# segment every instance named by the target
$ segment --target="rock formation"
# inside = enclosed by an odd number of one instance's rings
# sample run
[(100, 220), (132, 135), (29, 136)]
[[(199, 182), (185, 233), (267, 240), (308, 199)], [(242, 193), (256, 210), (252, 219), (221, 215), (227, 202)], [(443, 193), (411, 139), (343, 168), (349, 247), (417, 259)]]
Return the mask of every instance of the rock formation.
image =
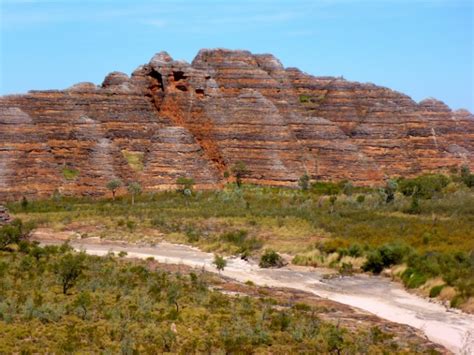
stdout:
[(0, 199), (31, 198), (50, 195), (56, 190), (64, 194), (99, 196), (106, 193), (105, 183), (113, 178), (140, 182), (146, 190), (173, 188), (179, 176), (193, 177), (200, 188), (221, 186), (227, 179), (224, 174), (236, 161), (244, 161), (249, 171), (245, 181), (259, 184), (296, 186), (298, 178), (306, 172), (314, 179), (329, 180), (349, 179), (358, 185), (380, 183), (388, 176), (410, 176), (429, 171), (444, 171), (467, 163), (474, 170), (474, 116), (465, 110), (453, 111), (439, 100), (429, 99), (417, 103), (407, 96), (380, 86), (347, 81), (341, 78), (312, 76), (293, 68), (286, 68), (272, 55), (254, 55), (250, 51), (200, 50), (191, 64), (174, 60), (165, 52), (158, 53), (148, 63), (137, 68), (130, 76), (116, 71), (106, 76), (100, 87), (90, 83), (77, 84), (66, 90), (32, 91), (24, 95), (8, 95), (0, 98)]
[(12, 220), (11, 219), (9, 215), (8, 211), (4, 206), (0, 205), (0, 226), (8, 223)]

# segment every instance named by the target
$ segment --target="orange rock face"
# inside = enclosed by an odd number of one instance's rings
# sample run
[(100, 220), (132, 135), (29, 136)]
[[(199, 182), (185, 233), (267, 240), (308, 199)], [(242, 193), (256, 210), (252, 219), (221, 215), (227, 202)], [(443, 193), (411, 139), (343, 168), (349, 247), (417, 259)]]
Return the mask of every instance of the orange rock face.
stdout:
[(380, 183), (388, 176), (410, 176), (429, 171), (445, 171), (452, 167), (467, 164), (474, 170), (474, 116), (463, 110), (453, 112), (442, 102), (430, 98), (417, 104), (406, 95), (371, 84), (363, 84), (332, 77), (314, 77), (293, 68), (286, 68), (272, 55), (255, 55), (245, 51), (201, 50), (191, 64), (174, 60), (165, 52), (157, 53), (149, 63), (136, 69), (130, 77), (123, 73), (112, 72), (99, 87), (91, 83), (81, 83), (63, 91), (32, 91), (27, 94), (0, 97), (0, 199), (16, 199), (22, 196), (33, 198), (49, 196), (56, 190), (63, 194), (100, 196), (106, 193), (106, 183), (116, 177), (126, 182), (137, 181), (147, 190), (173, 188), (179, 176), (192, 177), (200, 188), (221, 186), (227, 180), (224, 175), (236, 161), (244, 161), (249, 171), (245, 180), (251, 183), (290, 186), (296, 186), (299, 178), (306, 172), (314, 179), (329, 180), (349, 179), (358, 185)]

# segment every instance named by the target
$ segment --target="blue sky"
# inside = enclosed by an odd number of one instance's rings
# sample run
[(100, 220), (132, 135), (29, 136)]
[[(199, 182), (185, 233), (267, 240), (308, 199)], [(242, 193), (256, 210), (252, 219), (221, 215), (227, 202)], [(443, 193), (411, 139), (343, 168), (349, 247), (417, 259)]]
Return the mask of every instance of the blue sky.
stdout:
[(406, 93), (418, 101), (426, 97), (437, 97), (455, 109), (467, 108), (474, 113), (474, 6), (472, 0), (397, 0), (215, 1), (162, 1), (14, 0), (0, 0), (1, 5), (0, 94), (25, 92), (30, 89), (66, 88), (79, 81), (90, 81), (99, 84), (108, 72), (116, 70), (130, 73), (141, 64), (146, 63), (157, 51), (166, 50), (176, 59), (191, 61), (200, 48), (214, 48), (247, 49), (256, 53), (273, 53), (287, 66), (294, 66), (314, 75), (343, 75), (346, 79), (379, 84)]

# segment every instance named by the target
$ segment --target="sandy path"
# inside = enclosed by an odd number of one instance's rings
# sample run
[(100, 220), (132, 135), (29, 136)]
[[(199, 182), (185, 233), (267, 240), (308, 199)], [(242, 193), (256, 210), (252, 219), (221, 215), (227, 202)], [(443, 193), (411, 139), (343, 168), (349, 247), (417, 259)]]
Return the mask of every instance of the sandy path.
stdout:
[[(337, 302), (360, 308), (390, 321), (409, 325), (415, 328), (422, 330), (431, 341), (442, 345), (456, 353), (463, 354), (474, 354), (474, 316), (457, 311), (447, 310), (445, 307), (408, 293), (399, 284), (392, 282), (385, 278), (362, 275), (327, 280), (323, 279), (323, 274), (315, 269), (296, 269), (289, 267), (278, 269), (262, 269), (255, 265), (237, 258), (229, 258), (222, 274), (240, 282), (251, 281), (258, 285), (264, 286), (285, 287), (306, 291)], [(100, 243), (84, 240), (71, 242), (72, 246), (94, 255), (104, 255), (111, 251), (115, 252), (126, 251), (127, 257), (140, 258), (144, 259), (150, 257), (162, 263), (181, 264), (205, 269), (212, 272), (217, 272), (212, 264), (213, 254), (203, 252), (193, 247), (168, 243), (160, 243), (155, 246), (138, 246), (114, 243)]]

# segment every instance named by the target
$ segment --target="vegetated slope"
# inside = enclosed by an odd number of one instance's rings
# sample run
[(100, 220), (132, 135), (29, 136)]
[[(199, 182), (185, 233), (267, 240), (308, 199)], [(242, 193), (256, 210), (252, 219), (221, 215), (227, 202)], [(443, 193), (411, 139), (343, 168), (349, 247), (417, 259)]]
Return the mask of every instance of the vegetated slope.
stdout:
[[(437, 353), (445, 350), (425, 340), (408, 327), (392, 324), (327, 301), (317, 300), (308, 304), (296, 301), (302, 296), (291, 295), (287, 298), (282, 291), (273, 290), (276, 298), (269, 297), (269, 289), (259, 289), (253, 286), (235, 285), (231, 296), (215, 291), (221, 281), (205, 273), (186, 269), (172, 273), (152, 260), (126, 262), (112, 255), (97, 257), (72, 252), (66, 245), (41, 248), (23, 241), (18, 244), (19, 251), (0, 250), (0, 353), (35, 352), (56, 352), (167, 353), (297, 353), (301, 352), (332, 353)], [(225, 286), (233, 286), (229, 281)]]
[(348, 179), (360, 184), (380, 183), (386, 176), (408, 176), (465, 164), (473, 168), (474, 122), (472, 114), (463, 110), (453, 112), (442, 102), (430, 98), (417, 104), (406, 95), (371, 84), (363, 84), (333, 77), (314, 77), (293, 68), (286, 68), (272, 55), (253, 55), (249, 51), (200, 50), (192, 64), (174, 60), (165, 52), (157, 53), (149, 63), (137, 68), (130, 77), (122, 73), (114, 72), (108, 75), (100, 87), (90, 83), (81, 83), (62, 91), (32, 91), (24, 95), (11, 95), (0, 98), (0, 199), (48, 196), (56, 190), (64, 194), (85, 195), (104, 195), (106, 182), (116, 177), (124, 181), (138, 181), (147, 191), (172, 187), (180, 176), (193, 177), (199, 187), (218, 187), (229, 179), (225, 173), (235, 162), (242, 161), (247, 167), (246, 181), (259, 184), (295, 186), (299, 177), (307, 173), (313, 178), (327, 180)]
[(266, 254), (267, 249), (287, 254), (294, 264), (337, 268), (343, 274), (365, 271), (377, 273), (390, 270), (393, 277), (400, 278), (407, 288), (417, 288), (427, 296), (436, 297), (468, 312), (474, 312), (474, 192), (472, 188), (472, 175), (465, 171), (461, 176), (425, 175), (412, 179), (401, 179), (389, 182), (385, 188), (354, 187), (351, 183), (329, 183), (315, 182), (306, 190), (244, 185), (240, 188), (230, 184), (223, 189), (211, 191), (168, 191), (138, 196), (135, 205), (131, 205), (129, 196), (120, 196), (117, 200), (62, 197), (58, 195), (51, 199), (10, 203), (10, 210), (15, 216), (37, 223), (39, 236), (44, 233), (60, 238), (96, 237), (153, 244), (163, 240), (194, 245), (206, 251), (257, 259)]

